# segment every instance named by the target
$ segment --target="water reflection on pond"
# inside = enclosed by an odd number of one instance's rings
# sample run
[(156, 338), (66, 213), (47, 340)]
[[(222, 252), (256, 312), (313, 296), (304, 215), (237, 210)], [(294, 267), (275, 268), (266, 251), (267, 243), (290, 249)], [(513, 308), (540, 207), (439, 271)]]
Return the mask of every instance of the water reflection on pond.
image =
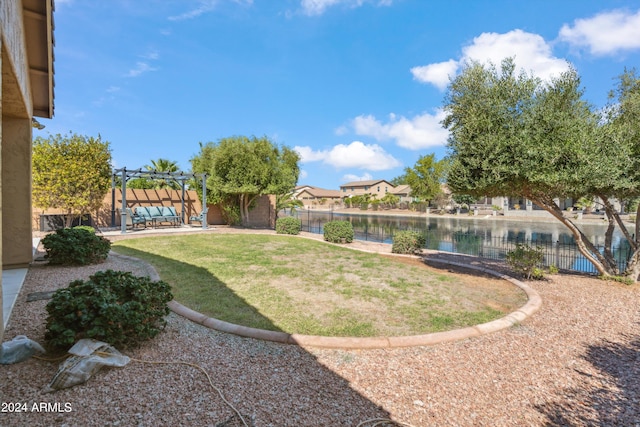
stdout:
[[(506, 252), (513, 249), (518, 242), (540, 247), (544, 251), (545, 265), (554, 265), (563, 269), (587, 272), (595, 272), (593, 266), (576, 250), (574, 236), (558, 221), (552, 219), (548, 221), (532, 219), (528, 220), (508, 220), (503, 217), (447, 216), (430, 215), (410, 216), (391, 216), (348, 214), (336, 212), (300, 211), (293, 214), (302, 221), (303, 230), (315, 233), (322, 233), (324, 223), (331, 220), (349, 220), (353, 225), (356, 239), (392, 243), (394, 233), (401, 230), (409, 230), (423, 232), (427, 238), (426, 248), (444, 251), (476, 255), (494, 259), (504, 259)], [(605, 221), (582, 222), (579, 226), (588, 238), (597, 246), (603, 246), (606, 227)], [(627, 240), (616, 230), (613, 241), (614, 254), (623, 268), (626, 263), (629, 247)]]

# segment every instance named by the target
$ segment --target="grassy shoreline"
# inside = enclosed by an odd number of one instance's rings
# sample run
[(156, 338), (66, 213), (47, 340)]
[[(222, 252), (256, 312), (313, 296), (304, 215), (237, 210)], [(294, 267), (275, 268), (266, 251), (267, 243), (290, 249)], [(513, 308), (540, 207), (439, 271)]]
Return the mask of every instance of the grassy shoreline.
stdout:
[(474, 276), (447, 274), (430, 269), (421, 263), (401, 261), (375, 254), (359, 252), (345, 247), (292, 236), (232, 234), (219, 235), (209, 234), (139, 238), (114, 242), (113, 248), (116, 252), (140, 258), (154, 265), (163, 280), (171, 284), (177, 301), (203, 314), (233, 323), (262, 329), (313, 335), (336, 336), (391, 336), (412, 335), (454, 329), (494, 320), (520, 306), (527, 299), (507, 282)]

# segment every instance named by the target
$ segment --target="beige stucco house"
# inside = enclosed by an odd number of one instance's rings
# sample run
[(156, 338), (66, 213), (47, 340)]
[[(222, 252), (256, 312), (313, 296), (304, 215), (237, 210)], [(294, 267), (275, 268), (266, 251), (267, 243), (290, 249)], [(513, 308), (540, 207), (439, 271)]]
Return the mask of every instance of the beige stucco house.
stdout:
[[(3, 270), (28, 266), (32, 259), (31, 196), (31, 169), (32, 121), (34, 117), (51, 118), (53, 114), (53, 43), (53, 0), (0, 0), (0, 60), (2, 69), (0, 91), (1, 120), (0, 125), (0, 166), (1, 170), (0, 193), (1, 238)], [(0, 342), (5, 328), (0, 321)]]
[(305, 208), (314, 207), (324, 207), (328, 208), (333, 205), (341, 204), (342, 196), (340, 191), (336, 190), (330, 190), (316, 187), (306, 186), (296, 194), (295, 198), (302, 201)]
[(414, 201), (415, 199), (411, 194), (411, 188), (409, 185), (403, 184), (394, 188), (391, 192), (394, 195), (399, 197), (399, 201), (402, 202), (400, 203), (405, 202), (409, 203)]
[(340, 192), (343, 198), (353, 196), (368, 194), (376, 195), (379, 200), (395, 188), (392, 184), (385, 180), (368, 180), (366, 181), (356, 181), (347, 183), (340, 186)]

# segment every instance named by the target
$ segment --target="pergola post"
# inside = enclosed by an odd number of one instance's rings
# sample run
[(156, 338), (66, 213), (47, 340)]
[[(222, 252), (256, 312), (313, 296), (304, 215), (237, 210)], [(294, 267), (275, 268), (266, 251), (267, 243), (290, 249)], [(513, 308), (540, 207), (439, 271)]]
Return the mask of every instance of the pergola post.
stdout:
[(182, 224), (185, 224), (185, 195), (186, 191), (185, 184), (186, 178), (202, 177), (203, 193), (203, 207), (202, 214), (204, 218), (202, 222), (202, 228), (207, 230), (206, 215), (207, 217), (206, 194), (206, 181), (207, 173), (200, 174), (179, 172), (159, 172), (155, 170), (151, 171), (144, 171), (141, 169), (127, 171), (126, 167), (121, 169), (114, 169), (112, 176), (112, 226), (115, 225), (115, 178), (118, 173), (120, 174), (122, 183), (121, 187), (122, 195), (121, 218), (121, 233), (125, 235), (127, 224), (126, 183), (130, 178), (137, 177), (143, 177), (171, 179), (181, 184), (181, 208)]
[(182, 193), (181, 194), (181, 218), (182, 224), (185, 224), (185, 201), (184, 203), (185, 195), (185, 181), (186, 180), (182, 179), (180, 180)]
[(205, 172), (202, 175), (202, 195), (203, 193), (202, 200), (202, 205), (203, 207), (201, 215), (201, 224), (203, 229), (208, 229), (207, 218), (208, 209), (207, 204), (207, 195), (206, 193), (207, 189), (206, 184), (206, 180), (207, 176)]
[(110, 226), (115, 228), (115, 177), (115, 173), (112, 173), (111, 186), (111, 191), (112, 195), (111, 202), (112, 200), (111, 209), (111, 222)]
[(126, 186), (127, 178), (126, 167), (121, 170), (122, 192), (122, 198), (121, 221), (121, 233), (126, 235), (126, 222), (127, 218), (126, 205)]

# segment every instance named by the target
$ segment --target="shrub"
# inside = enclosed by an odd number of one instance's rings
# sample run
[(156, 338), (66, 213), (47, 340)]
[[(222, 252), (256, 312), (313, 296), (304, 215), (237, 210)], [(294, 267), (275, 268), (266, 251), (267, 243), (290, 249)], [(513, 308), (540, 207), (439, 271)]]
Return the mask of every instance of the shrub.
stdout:
[(507, 252), (506, 257), (507, 263), (518, 273), (529, 279), (541, 279), (544, 277), (544, 273), (540, 266), (542, 262), (543, 258), (542, 250), (538, 247), (534, 249), (527, 245), (517, 244), (516, 249), (511, 251)]
[(278, 218), (276, 222), (276, 234), (283, 234), (298, 235), (301, 230), (301, 220), (297, 219), (293, 217), (285, 217), (281, 218)]
[(353, 241), (354, 235), (353, 225), (348, 221), (330, 221), (324, 224), (324, 240), (334, 243), (350, 243)]
[(624, 276), (612, 276), (610, 275), (606, 276), (600, 275), (599, 278), (603, 280), (609, 281), (613, 281), (631, 286), (635, 284), (635, 282), (632, 278)]
[(73, 229), (78, 229), (85, 230), (91, 233), (94, 233), (95, 235), (95, 230), (92, 226), (81, 225), (73, 227)]
[(103, 237), (96, 235), (94, 231), (90, 231), (85, 227), (76, 227), (72, 228), (64, 228), (46, 236), (41, 240), (46, 251), (46, 257), (50, 264), (61, 265), (83, 265), (100, 263), (106, 260), (111, 247), (111, 242)]
[(169, 285), (162, 281), (154, 282), (147, 277), (138, 277), (129, 272), (108, 270), (97, 272), (86, 281), (78, 280), (71, 282), (68, 287), (57, 290), (46, 307), (48, 314), (45, 337), (48, 347), (55, 349), (66, 350), (78, 340), (84, 338), (90, 338), (105, 342), (117, 347), (134, 345), (140, 341), (152, 338), (158, 334), (166, 322), (163, 318), (170, 312), (166, 304), (173, 298)]
[(392, 253), (405, 254), (414, 254), (420, 252), (426, 243), (426, 238), (423, 234), (416, 231), (399, 231), (393, 235)]

